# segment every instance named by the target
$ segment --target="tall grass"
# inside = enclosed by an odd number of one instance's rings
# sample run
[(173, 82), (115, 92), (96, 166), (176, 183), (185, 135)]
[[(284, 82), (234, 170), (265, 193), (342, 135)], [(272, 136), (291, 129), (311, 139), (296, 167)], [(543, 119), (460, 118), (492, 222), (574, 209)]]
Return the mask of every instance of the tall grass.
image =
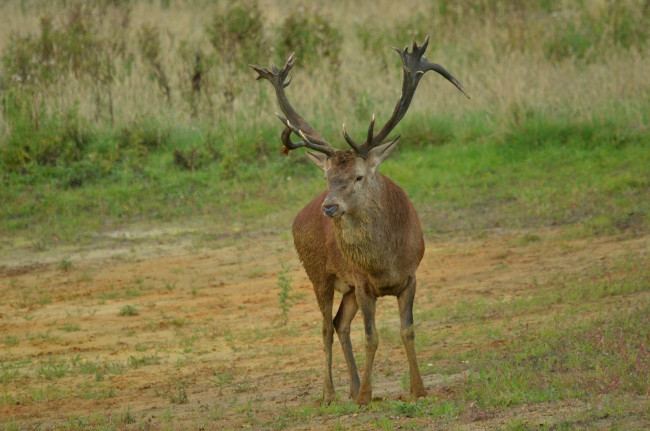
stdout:
[[(474, 97), (468, 102), (454, 88), (435, 75), (425, 79), (399, 132), (405, 135), (403, 150), (439, 144), (479, 145), (491, 141), (515, 158), (544, 143), (596, 146), (613, 140), (647, 146), (650, 84), (649, 46), (650, 13), (642, 0), (613, 0), (581, 3), (537, 1), (513, 2), (495, 0), (435, 1), (336, 1), (317, 6), (298, 1), (177, 2), (125, 1), (33, 1), (4, 1), (0, 6), (4, 19), (0, 31), (0, 166), (3, 184), (2, 201), (13, 203), (2, 210), (3, 232), (25, 232), (39, 222), (61, 218), (68, 223), (87, 209), (94, 218), (72, 222), (68, 231), (105, 229), (133, 219), (207, 214), (227, 207), (226, 217), (263, 214), (276, 202), (310, 193), (287, 189), (287, 177), (309, 175), (303, 164), (279, 160), (277, 106), (269, 87), (256, 82), (247, 64), (282, 63), (293, 49), (299, 57), (288, 92), (293, 104), (332, 144), (341, 146), (340, 126), (344, 121), (353, 136), (362, 136), (373, 113), (379, 122), (388, 117), (399, 94), (401, 74), (398, 56), (388, 48), (432, 36), (427, 58), (440, 63), (460, 79)], [(207, 202), (206, 186), (220, 203)], [(647, 172), (639, 187), (647, 191)], [(251, 180), (268, 182), (252, 188)]]

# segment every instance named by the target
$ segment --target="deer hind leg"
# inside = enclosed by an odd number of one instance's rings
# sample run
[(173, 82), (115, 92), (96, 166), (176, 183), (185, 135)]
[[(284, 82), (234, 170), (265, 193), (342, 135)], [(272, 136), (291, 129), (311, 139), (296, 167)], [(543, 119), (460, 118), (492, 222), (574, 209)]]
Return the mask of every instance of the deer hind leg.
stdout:
[(356, 287), (355, 291), (357, 302), (362, 311), (364, 323), (365, 345), (366, 356), (361, 384), (356, 400), (357, 405), (366, 405), (372, 400), (372, 371), (375, 355), (378, 345), (378, 336), (375, 321), (375, 309), (376, 299), (368, 295), (364, 288), (364, 284)]
[(318, 304), (323, 317), (322, 324), (322, 332), (325, 357), (325, 376), (323, 392), (323, 403), (328, 404), (336, 398), (332, 375), (332, 350), (334, 330), (332, 316), (332, 310), (334, 290), (328, 283), (324, 289), (315, 289)]
[(401, 324), (401, 338), (405, 347), (409, 365), (410, 385), (410, 394), (412, 398), (416, 400), (420, 397), (425, 397), (427, 393), (420, 374), (418, 362), (416, 356), (414, 340), (415, 335), (413, 327), (413, 304), (415, 295), (416, 285), (415, 276), (410, 278), (406, 287), (397, 297), (400, 314)]
[(354, 291), (348, 291), (343, 296), (337, 313), (334, 319), (333, 323), (339, 339), (348, 368), (350, 383), (350, 397), (354, 400), (357, 396), (359, 391), (360, 383), (350, 337), (350, 325), (358, 310), (358, 307)]

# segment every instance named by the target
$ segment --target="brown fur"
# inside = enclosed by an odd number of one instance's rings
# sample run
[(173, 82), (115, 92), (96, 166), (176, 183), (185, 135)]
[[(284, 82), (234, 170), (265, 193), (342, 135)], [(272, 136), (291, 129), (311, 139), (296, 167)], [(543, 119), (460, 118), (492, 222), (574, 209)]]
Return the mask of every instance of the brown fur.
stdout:
[[(402, 189), (387, 177), (376, 172), (376, 165), (348, 151), (338, 151), (325, 162), (324, 168), (328, 182), (328, 191), (322, 193), (300, 211), (294, 220), (293, 234), (296, 250), (312, 283), (323, 318), (323, 333), (326, 358), (326, 374), (323, 400), (328, 403), (335, 397), (331, 373), (331, 347), (334, 328), (339, 335), (350, 374), (350, 394), (361, 405), (370, 401), (372, 363), (377, 343), (376, 329), (374, 322), (374, 305), (376, 298), (386, 295), (397, 295), (402, 316), (402, 333), (411, 369), (411, 395), (415, 398), (426, 394), (418, 369), (413, 346), (412, 305), (415, 288), (415, 272), (424, 252), (424, 243), (417, 213)], [(363, 311), (366, 334), (366, 363), (361, 384), (358, 377), (349, 339), (349, 325), (359, 306)], [(345, 208), (344, 216), (331, 218), (324, 215), (321, 209), (326, 202), (339, 204)], [(337, 315), (332, 321), (332, 308), (334, 293), (336, 286), (346, 291)], [(355, 179), (363, 175), (364, 185), (355, 184)]]

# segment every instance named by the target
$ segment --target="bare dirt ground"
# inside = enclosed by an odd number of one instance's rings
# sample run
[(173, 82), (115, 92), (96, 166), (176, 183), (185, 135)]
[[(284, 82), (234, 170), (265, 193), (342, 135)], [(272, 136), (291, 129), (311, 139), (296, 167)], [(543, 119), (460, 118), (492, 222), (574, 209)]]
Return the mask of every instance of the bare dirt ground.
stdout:
[[(369, 409), (363, 412), (308, 415), (304, 410), (317, 405), (322, 387), (323, 363), (320, 316), (309, 284), (286, 234), (261, 234), (199, 242), (161, 233), (143, 239), (125, 234), (119, 242), (107, 241), (78, 250), (59, 250), (41, 255), (11, 253), (0, 260), (0, 361), (0, 422), (8, 429), (100, 428), (131, 429), (218, 429), (283, 427), (299, 429), (368, 428), (388, 413)], [(473, 322), (451, 321), (435, 311), (478, 300), (507, 302), (528, 295), (549, 280), (592, 274), (593, 269), (624, 258), (627, 254), (647, 253), (650, 237), (604, 237), (588, 240), (565, 240), (552, 231), (533, 232), (493, 232), (477, 238), (448, 239), (427, 242), (427, 251), (418, 273), (419, 286), (416, 301), (418, 352), (429, 394), (442, 397), (471, 371), (470, 365), (458, 364), (458, 373), (439, 375), (436, 354), (497, 347), (502, 341), (471, 336)], [(385, 400), (405, 399), (402, 377), (408, 368), (398, 334), (398, 315), (395, 298), (382, 298), (377, 306), (380, 343), (376, 361), (374, 396)], [(495, 429), (515, 417), (534, 424), (589, 409), (581, 400), (569, 400), (558, 403), (517, 406), (498, 415), (461, 414), (452, 424), (458, 429)], [(546, 312), (513, 318), (503, 323), (503, 332), (519, 330), (553, 317), (551, 305)], [(343, 401), (347, 396), (347, 374), (339, 345), (335, 343), (334, 364), (337, 392)], [(281, 275), (291, 276), (291, 305), (285, 325), (278, 296)], [(360, 316), (353, 322), (353, 341), (358, 362), (363, 363)], [(399, 425), (438, 428), (424, 418), (392, 418)]]

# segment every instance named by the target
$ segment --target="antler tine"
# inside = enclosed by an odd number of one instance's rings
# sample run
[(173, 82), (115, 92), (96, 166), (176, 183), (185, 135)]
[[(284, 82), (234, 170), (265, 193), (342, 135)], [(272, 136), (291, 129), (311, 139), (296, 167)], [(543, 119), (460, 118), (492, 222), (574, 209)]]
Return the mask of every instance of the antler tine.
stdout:
[(344, 122), (342, 127), (343, 131), (343, 135), (346, 141), (352, 148), (355, 152), (359, 153), (359, 148), (355, 141), (348, 135), (345, 124)]
[(392, 47), (400, 55), (403, 65), (403, 74), (402, 93), (395, 106), (393, 113), (388, 121), (376, 135), (371, 134), (374, 126), (374, 117), (370, 125), (367, 139), (359, 147), (361, 156), (365, 156), (372, 148), (381, 144), (382, 142), (400, 121), (408, 110), (420, 80), (427, 71), (433, 70), (440, 74), (448, 80), (462, 92), (466, 97), (470, 97), (460, 82), (442, 67), (438, 64), (429, 62), (423, 55), (428, 46), (429, 40), (428, 35), (421, 46), (418, 46), (416, 41), (413, 41), (410, 53), (408, 45), (403, 49)]
[(270, 68), (253, 65), (248, 65), (258, 73), (257, 79), (266, 79), (273, 85), (279, 105), (286, 118), (278, 116), (288, 129), (292, 132), (303, 138), (303, 142), (296, 143), (292, 143), (290, 139), (290, 133), (283, 132), (281, 138), (285, 149), (290, 150), (305, 146), (317, 151), (330, 155), (336, 151), (311, 125), (298, 114), (289, 102), (286, 96), (284, 89), (291, 83), (291, 79), (288, 75), (296, 59), (295, 53), (292, 53), (280, 70), (273, 63)]
[[(309, 136), (302, 130), (294, 125), (287, 119), (276, 113), (276, 116), (285, 124), (286, 128), (282, 135), (282, 141), (285, 147), (289, 150), (305, 147), (330, 155), (331, 155), (336, 151), (330, 144), (323, 140)], [(290, 133), (285, 136), (287, 130), (296, 134), (304, 140), (294, 144), (290, 139)]]
[(283, 144), (281, 151), (286, 155), (288, 155), (289, 151), (294, 150), (298, 148), (305, 147), (304, 142), (295, 143), (291, 141), (290, 137), (293, 132), (291, 128), (285, 127), (281, 135), (281, 141)]
[(373, 133), (375, 121), (375, 117), (374, 114), (373, 114), (369, 125), (366, 142), (370, 144), (368, 145), (372, 145), (374, 139)]
[(460, 82), (443, 67), (439, 64), (427, 62), (428, 70), (432, 70), (440, 74), (454, 85), (457, 89), (463, 93), (467, 99), (471, 99), (471, 97)]

